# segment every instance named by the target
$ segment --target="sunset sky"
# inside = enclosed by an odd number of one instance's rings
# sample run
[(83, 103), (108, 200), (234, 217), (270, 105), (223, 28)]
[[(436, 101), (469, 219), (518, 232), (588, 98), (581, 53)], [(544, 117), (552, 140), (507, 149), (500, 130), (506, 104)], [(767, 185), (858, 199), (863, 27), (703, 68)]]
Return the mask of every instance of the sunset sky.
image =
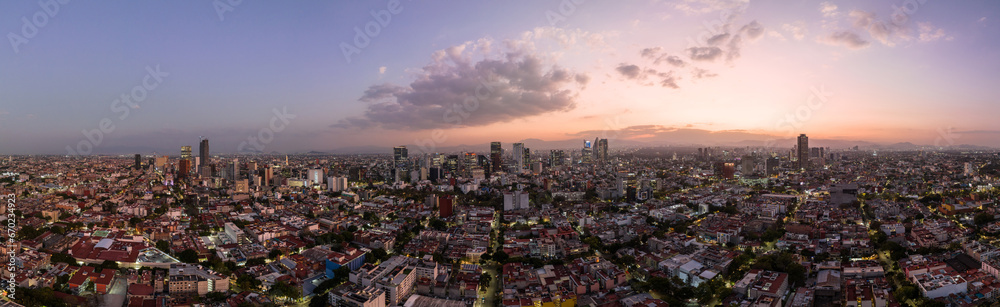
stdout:
[[(967, 144), (1000, 147), (1000, 1), (735, 1), (719, 0), (621, 1), (400, 1), (257, 1), (124, 1), (52, 1), (45, 6), (36, 1), (0, 1), (0, 28), (7, 39), (0, 47), (0, 154), (62, 154), (88, 141), (96, 153), (160, 152), (175, 155), (181, 145), (197, 146), (199, 136), (210, 138), (213, 153), (235, 153), (242, 142), (266, 129), (274, 139), (260, 144), (261, 151), (298, 152), (363, 146), (484, 144), (493, 141), (591, 139), (602, 135), (650, 143), (718, 144), (746, 139), (789, 138), (804, 132), (817, 139), (946, 145)], [(147, 95), (131, 107), (114, 101), (132, 92)], [(114, 125), (98, 142), (93, 140), (104, 119)], [(290, 114), (274, 122), (275, 110)], [(708, 130), (695, 140), (684, 136)], [(160, 76), (146, 77), (159, 67)]]

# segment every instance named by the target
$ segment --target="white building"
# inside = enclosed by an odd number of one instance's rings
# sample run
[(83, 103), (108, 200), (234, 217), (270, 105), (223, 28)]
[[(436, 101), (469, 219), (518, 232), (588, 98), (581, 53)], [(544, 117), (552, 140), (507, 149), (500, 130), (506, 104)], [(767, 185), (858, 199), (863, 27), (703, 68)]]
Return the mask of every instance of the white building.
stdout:
[(523, 209), (527, 209), (530, 207), (529, 200), (529, 196), (528, 192), (520, 191), (514, 192), (504, 192), (504, 211)]

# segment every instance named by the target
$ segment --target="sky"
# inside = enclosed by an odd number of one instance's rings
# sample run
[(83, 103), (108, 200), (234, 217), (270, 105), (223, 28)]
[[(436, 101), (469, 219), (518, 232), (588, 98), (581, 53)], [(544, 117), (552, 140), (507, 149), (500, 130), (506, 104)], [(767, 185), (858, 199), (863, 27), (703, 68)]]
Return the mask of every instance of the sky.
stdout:
[(676, 0), (615, 2), (586, 0), (542, 1), (306, 1), (286, 2), (251, 0), (179, 1), (41, 1), (0, 1), (0, 31), (8, 39), (0, 45), (0, 154), (178, 153), (181, 145), (197, 146), (200, 136), (210, 139), (212, 152), (297, 152), (408, 145), (428, 151), (447, 146), (528, 139), (556, 140), (606, 138), (651, 143), (714, 143), (792, 138), (803, 132), (816, 139), (887, 143), (905, 142), (941, 146), (965, 144), (1000, 147), (996, 85), (1000, 82), (1000, 1), (881, 0), (877, 1), (814, 1)]

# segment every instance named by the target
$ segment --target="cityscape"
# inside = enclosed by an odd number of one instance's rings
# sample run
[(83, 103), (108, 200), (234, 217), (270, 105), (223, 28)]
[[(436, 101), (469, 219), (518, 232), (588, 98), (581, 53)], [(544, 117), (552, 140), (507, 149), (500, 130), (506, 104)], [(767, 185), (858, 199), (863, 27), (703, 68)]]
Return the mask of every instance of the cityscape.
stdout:
[(268, 3), (232, 0), (191, 2), (99, 3), (44, 0), (0, 2), (0, 28), (7, 28), (10, 47), (0, 55), (0, 213), (7, 227), (0, 281), (0, 306), (124, 306), (576, 307), (704, 306), (789, 307), (1000, 306), (1000, 135), (995, 85), (1000, 79), (1000, 2), (832, 1), (667, 0), (628, 4), (573, 0), (500, 3), (389, 1)]

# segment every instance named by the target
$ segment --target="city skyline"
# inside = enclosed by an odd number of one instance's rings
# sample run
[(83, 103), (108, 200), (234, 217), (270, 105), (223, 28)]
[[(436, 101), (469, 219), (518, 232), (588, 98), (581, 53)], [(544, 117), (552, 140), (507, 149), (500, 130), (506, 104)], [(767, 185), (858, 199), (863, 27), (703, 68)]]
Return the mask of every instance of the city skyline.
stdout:
[(808, 134), (814, 143), (908, 143), (939, 147), (970, 145), (1000, 148), (1000, 132), (989, 116), (1000, 112), (991, 89), (1000, 72), (998, 3), (983, 1), (959, 4), (930, 2), (871, 3), (862, 1), (781, 3), (717, 0), (682, 0), (623, 5), (572, 1), (509, 4), (421, 2), (303, 3), (298, 6), (244, 2), (227, 8), (205, 3), (151, 3), (118, 5), (51, 1), (0, 3), (8, 43), (0, 50), (0, 94), (0, 154), (177, 154), (179, 146), (195, 146), (200, 135), (212, 140), (213, 153), (292, 153), (378, 150), (406, 144), (414, 154), (464, 146), (480, 146), (487, 151), (492, 140), (508, 144), (534, 139), (550, 142), (607, 139), (616, 147), (649, 145), (793, 147), (797, 134)]

